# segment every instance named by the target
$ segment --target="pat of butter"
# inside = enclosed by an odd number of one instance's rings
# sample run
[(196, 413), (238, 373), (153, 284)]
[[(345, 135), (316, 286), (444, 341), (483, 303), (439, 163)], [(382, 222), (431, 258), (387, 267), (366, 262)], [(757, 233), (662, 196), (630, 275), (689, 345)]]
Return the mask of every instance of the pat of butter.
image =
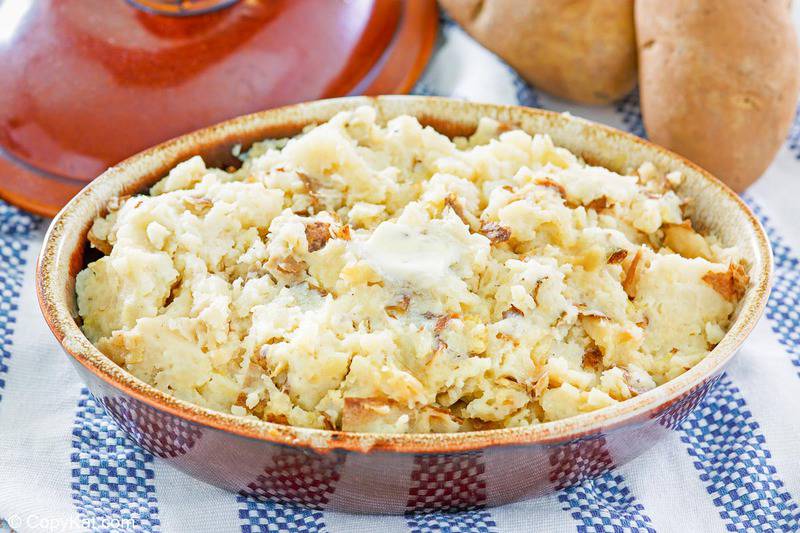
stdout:
[(447, 233), (425, 228), (418, 228), (394, 222), (383, 222), (374, 231), (363, 247), (363, 257), (372, 268), (390, 282), (415, 288), (430, 289), (451, 285), (452, 279), (459, 277), (452, 271), (451, 266), (460, 260), (463, 244)]

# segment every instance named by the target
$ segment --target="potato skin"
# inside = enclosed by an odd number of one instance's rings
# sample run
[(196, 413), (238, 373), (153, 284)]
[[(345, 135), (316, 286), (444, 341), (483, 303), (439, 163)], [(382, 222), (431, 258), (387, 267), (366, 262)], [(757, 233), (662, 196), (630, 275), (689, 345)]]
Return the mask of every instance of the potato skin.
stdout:
[(633, 0), (439, 0), (444, 9), (479, 42), (500, 56), (519, 72), (521, 76), (537, 87), (562, 98), (588, 104), (604, 104), (619, 98), (632, 89), (636, 81), (636, 46), (633, 22)]
[(793, 118), (800, 84), (797, 40), (787, 0), (636, 0), (635, 15), (639, 57), (641, 105), (645, 127), (650, 139), (685, 156), (708, 170), (737, 191), (742, 191), (763, 173), (784, 141)]

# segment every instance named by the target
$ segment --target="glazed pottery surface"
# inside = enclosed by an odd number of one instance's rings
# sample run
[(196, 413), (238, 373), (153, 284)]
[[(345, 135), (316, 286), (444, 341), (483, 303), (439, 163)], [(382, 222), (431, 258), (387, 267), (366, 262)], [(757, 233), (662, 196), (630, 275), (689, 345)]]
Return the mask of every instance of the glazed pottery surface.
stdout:
[[(126, 157), (165, 140), (246, 113), (302, 101), (356, 94), (403, 93), (409, 91), (426, 64), (436, 39), (438, 19), (435, 0), (238, 0), (10, 0), (0, 3), (0, 66), (0, 197), (33, 212), (52, 216), (92, 178)], [(196, 6), (201, 14), (186, 16), (165, 16), (159, 13), (170, 6), (186, 15)]]
[[(46, 320), (93, 394), (118, 424), (142, 447), (195, 477), (236, 492), (323, 509), (376, 513), (401, 513), (435, 509), (455, 510), (497, 505), (558, 490), (607, 471), (639, 455), (678, 425), (703, 399), (761, 316), (769, 293), (772, 257), (764, 231), (740, 198), (705, 171), (674, 154), (631, 135), (575, 117), (521, 107), (480, 104), (437, 98), (392, 96), (343, 98), (300, 104), (245, 116), (172, 140), (133, 157), (108, 170), (73, 199), (53, 221), (40, 256), (37, 277), (39, 299)], [(531, 133), (548, 133), (556, 144), (569, 149), (590, 163), (628, 172), (649, 160), (662, 172), (680, 170), (685, 176), (678, 193), (694, 200), (694, 226), (718, 235), (726, 245), (738, 245), (749, 262), (751, 283), (727, 335), (702, 362), (663, 386), (611, 407), (563, 420), (526, 427), (452, 434), (366, 434), (295, 428), (211, 411), (169, 396), (131, 376), (92, 346), (76, 324), (75, 274), (85, 266), (88, 228), (112, 197), (144, 191), (178, 163), (200, 153), (211, 167), (237, 164), (230, 151), (236, 144), (246, 148), (257, 140), (295, 135), (306, 125), (323, 122), (338, 111), (371, 104), (385, 120), (406, 113), (450, 136), (471, 134), (480, 117), (487, 116)]]

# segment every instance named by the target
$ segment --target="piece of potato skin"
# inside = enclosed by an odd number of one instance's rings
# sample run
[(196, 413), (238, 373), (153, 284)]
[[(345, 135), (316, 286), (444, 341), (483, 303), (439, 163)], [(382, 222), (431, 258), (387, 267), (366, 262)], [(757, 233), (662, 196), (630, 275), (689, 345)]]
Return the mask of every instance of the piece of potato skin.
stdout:
[(636, 47), (633, 20), (633, 0), (440, 0), (440, 4), (459, 24), (479, 42), (500, 56), (519, 72), (521, 76), (538, 88), (565, 99), (588, 104), (604, 104), (619, 98), (632, 89), (636, 81)]
[(797, 39), (786, 0), (636, 0), (635, 15), (639, 57), (640, 97), (645, 128), (651, 140), (677, 152), (710, 171), (736, 191), (742, 191), (763, 173), (784, 141), (793, 118), (800, 84)]

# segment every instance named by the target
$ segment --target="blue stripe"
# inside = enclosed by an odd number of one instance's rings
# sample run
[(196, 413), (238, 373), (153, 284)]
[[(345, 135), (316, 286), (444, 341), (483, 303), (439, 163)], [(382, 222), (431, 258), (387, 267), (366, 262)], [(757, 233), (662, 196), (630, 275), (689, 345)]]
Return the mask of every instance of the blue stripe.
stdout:
[(80, 517), (93, 531), (154, 531), (160, 528), (154, 482), (153, 456), (135, 445), (114, 423), (85, 387), (79, 399), (75, 424), (72, 434), (72, 499)]
[(485, 533), (495, 530), (496, 525), (489, 512), (483, 509), (486, 503), (485, 467), (482, 450), (444, 455), (427, 455), (421, 454), (415, 456), (405, 516), (410, 531), (414, 533), (458, 533), (475, 531)]
[(693, 388), (678, 399), (669, 404), (657, 417), (658, 423), (664, 427), (673, 430), (678, 430), (681, 425), (696, 408), (705, 401), (706, 396), (709, 390), (715, 386), (721, 377), (721, 374), (706, 380), (701, 384)]
[(681, 426), (681, 441), (685, 444), (701, 480), (729, 531), (797, 531), (800, 527), (800, 516), (797, 505), (786, 490), (771, 462), (771, 456), (757, 422), (753, 419), (740, 392), (728, 376), (723, 375), (716, 386), (708, 394), (705, 404), (690, 414)]
[(653, 532), (652, 523), (641, 505), (626, 485), (623, 476), (615, 472), (613, 460), (607, 449), (605, 436), (598, 434), (577, 439), (553, 450), (549, 458), (550, 468), (549, 478), (556, 488), (563, 489), (557, 496), (563, 510), (568, 512), (576, 520), (578, 532), (615, 532), (619, 531), (632, 532)]
[(299, 506), (280, 504), (250, 496), (239, 495), (236, 499), (240, 505), (239, 512), (240, 525), (243, 533), (268, 532), (320, 532), (325, 531), (323, 512)]
[(773, 226), (761, 207), (749, 195), (745, 195), (745, 199), (759, 218), (767, 233), (773, 252), (775, 263), (775, 270), (772, 291), (766, 307), (766, 313), (772, 330), (787, 353), (800, 376), (800, 267), (800, 260)]
[(742, 196), (761, 222), (771, 243), (776, 269), (796, 270), (800, 265), (800, 260), (783, 238), (772, 225), (771, 221), (762, 208), (749, 194), (745, 193)]
[(285, 448), (274, 453), (270, 459), (270, 463), (258, 477), (250, 483), (238, 496), (240, 525), (243, 533), (258, 531), (325, 531), (325, 526), (322, 510), (326, 507), (339, 479), (339, 469), (344, 460), (344, 454), (336, 452), (329, 454), (313, 454), (300, 449)]
[(115, 422), (130, 436), (156, 457), (165, 458), (172, 458), (182, 456), (194, 447), (201, 437), (201, 433), (198, 427), (191, 423), (162, 412), (147, 405), (126, 397), (108, 398), (103, 404), (106, 411)]
[(405, 516), (411, 533), (469, 533), (473, 532), (486, 533), (496, 530), (496, 525), (489, 512), (484, 510), (467, 511), (447, 513), (443, 512), (429, 513), (412, 513)]
[(8, 362), (11, 357), (12, 338), (14, 333), (20, 293), (24, 278), (24, 271), (26, 260), (24, 256), (29, 247), (28, 242), (32, 232), (38, 228), (41, 222), (40, 218), (24, 213), (0, 200), (0, 263), (1, 267), (0, 272), (0, 400), (2, 400), (2, 392), (5, 386), (9, 369)]
[(562, 491), (558, 497), (564, 511), (570, 512), (571, 516), (578, 522), (577, 531), (582, 532), (655, 532), (651, 520), (645, 513), (644, 508), (626, 486), (625, 481), (621, 475), (610, 472), (598, 477), (584, 482)]

